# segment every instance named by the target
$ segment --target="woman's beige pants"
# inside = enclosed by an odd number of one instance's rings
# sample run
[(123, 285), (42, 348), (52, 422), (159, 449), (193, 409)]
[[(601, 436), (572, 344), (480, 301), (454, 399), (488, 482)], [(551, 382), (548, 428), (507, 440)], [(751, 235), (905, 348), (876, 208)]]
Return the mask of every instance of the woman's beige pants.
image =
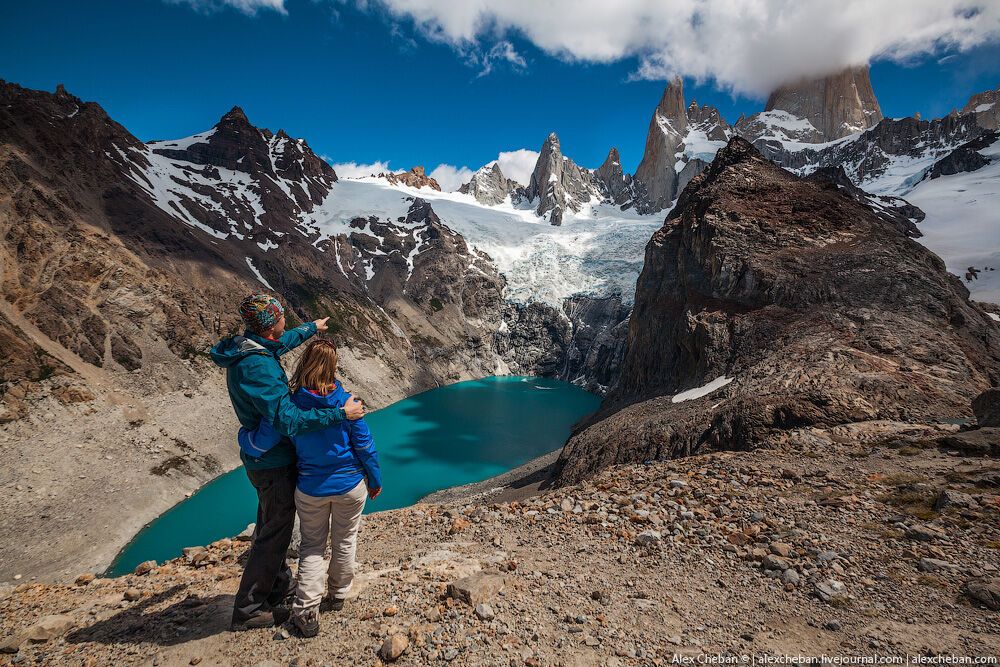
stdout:
[[(334, 598), (345, 598), (353, 580), (358, 531), (367, 496), (367, 485), (363, 480), (346, 494), (320, 497), (309, 496), (296, 489), (295, 502), (300, 522), (301, 539), (296, 596), (292, 612), (300, 613), (320, 604), (325, 590)], [(332, 556), (327, 567), (324, 556), (329, 538), (332, 548)]]

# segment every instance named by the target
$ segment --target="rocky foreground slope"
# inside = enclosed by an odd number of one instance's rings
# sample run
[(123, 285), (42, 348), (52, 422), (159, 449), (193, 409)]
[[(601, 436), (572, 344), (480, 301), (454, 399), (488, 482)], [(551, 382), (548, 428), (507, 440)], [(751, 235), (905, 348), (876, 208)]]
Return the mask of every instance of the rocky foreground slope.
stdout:
[(25, 584), (0, 590), (0, 664), (305, 665), (376, 664), (545, 665), (654, 665), (703, 654), (988, 656), (1000, 653), (1000, 570), (1000, 462), (995, 458), (967, 456), (937, 444), (958, 428), (882, 421), (826, 428), (797, 428), (774, 450), (717, 453), (662, 463), (613, 467), (584, 482), (538, 496), (513, 499), (516, 488), (451, 505), (424, 505), (366, 516), (361, 533), (358, 582), (343, 612), (323, 613), (320, 637), (305, 641), (288, 629), (227, 633), (226, 628), (248, 538), (225, 539), (170, 562), (141, 564), (135, 574), (111, 581), (84, 574), (73, 585)]
[[(908, 230), (876, 213), (867, 203), (830, 181), (802, 179), (770, 163), (744, 140), (736, 137), (689, 186), (648, 245), (629, 327), (628, 344), (619, 381), (596, 416), (566, 444), (557, 466), (557, 482), (573, 482), (609, 464), (669, 458), (712, 449), (747, 449), (769, 446), (792, 428), (844, 424), (885, 419), (922, 423), (969, 418), (971, 398), (1000, 382), (1000, 328), (934, 254), (908, 236)], [(682, 392), (701, 387), (705, 390), (686, 397)]]

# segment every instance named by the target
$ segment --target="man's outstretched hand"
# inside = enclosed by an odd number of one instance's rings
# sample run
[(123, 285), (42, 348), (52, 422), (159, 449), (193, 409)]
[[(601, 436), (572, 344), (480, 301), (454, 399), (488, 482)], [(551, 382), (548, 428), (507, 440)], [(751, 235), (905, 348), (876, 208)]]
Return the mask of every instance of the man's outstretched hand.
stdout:
[(369, 489), (368, 496), (369, 494), (369, 499), (373, 500), (378, 497), (382, 490), (382, 487), (373, 488)]
[(350, 395), (348, 400), (343, 407), (347, 419), (352, 420), (361, 419), (365, 413), (363, 403), (354, 396)]
[(325, 318), (314, 320), (318, 333), (326, 332), (328, 329), (327, 321), (329, 320), (329, 317), (325, 317)]

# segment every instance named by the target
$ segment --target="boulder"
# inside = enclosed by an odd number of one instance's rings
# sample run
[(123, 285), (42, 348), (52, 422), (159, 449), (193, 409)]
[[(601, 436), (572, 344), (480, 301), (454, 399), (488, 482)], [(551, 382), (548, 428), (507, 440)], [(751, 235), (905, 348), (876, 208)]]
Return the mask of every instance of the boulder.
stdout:
[(378, 652), (380, 658), (387, 662), (393, 662), (399, 658), (407, 649), (409, 645), (409, 640), (406, 634), (396, 633), (386, 638)]
[(157, 562), (154, 560), (150, 560), (139, 563), (134, 570), (134, 574), (142, 576), (147, 574), (157, 567)]
[(0, 653), (16, 653), (25, 642), (43, 643), (64, 635), (76, 626), (77, 622), (71, 617), (64, 615), (49, 615), (43, 617), (36, 623), (0, 643)]
[(981, 577), (967, 581), (963, 588), (964, 591), (968, 597), (976, 602), (980, 603), (989, 609), (996, 611), (1000, 611), (1000, 577)]
[(450, 583), (447, 590), (448, 595), (456, 600), (460, 600), (474, 607), (490, 599), (503, 589), (506, 582), (504, 577), (498, 573), (480, 572)]
[(977, 425), (981, 427), (1000, 427), (1000, 387), (993, 387), (983, 392), (974, 398), (972, 402), (972, 408), (977, 420)]

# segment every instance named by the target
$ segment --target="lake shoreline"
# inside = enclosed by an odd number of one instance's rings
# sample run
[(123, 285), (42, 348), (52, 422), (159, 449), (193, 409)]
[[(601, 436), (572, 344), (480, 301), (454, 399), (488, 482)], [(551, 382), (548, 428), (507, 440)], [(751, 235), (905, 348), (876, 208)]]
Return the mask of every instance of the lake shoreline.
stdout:
[(551, 471), (563, 448), (559, 448), (505, 472), (477, 482), (449, 487), (431, 493), (421, 498), (417, 503), (424, 504), (447, 504), (467, 503), (484, 504), (515, 501), (542, 493)]
[[(376, 438), (387, 490), (365, 513), (410, 507), (419, 503), (465, 503), (500, 498), (513, 500), (536, 494), (545, 481), (574, 423), (594, 409), (599, 398), (570, 383), (531, 376), (492, 376), (439, 387), (404, 398), (371, 413), (370, 425)], [(161, 562), (178, 556), (184, 547), (204, 545), (240, 533), (254, 518), (255, 497), (237, 461), (222, 474), (214, 476), (191, 494), (153, 517), (144, 516), (145, 522), (121, 545), (105, 544), (107, 550), (121, 547), (102, 560), (99, 570), (105, 576), (120, 576), (132, 571), (137, 564), (150, 560)]]

